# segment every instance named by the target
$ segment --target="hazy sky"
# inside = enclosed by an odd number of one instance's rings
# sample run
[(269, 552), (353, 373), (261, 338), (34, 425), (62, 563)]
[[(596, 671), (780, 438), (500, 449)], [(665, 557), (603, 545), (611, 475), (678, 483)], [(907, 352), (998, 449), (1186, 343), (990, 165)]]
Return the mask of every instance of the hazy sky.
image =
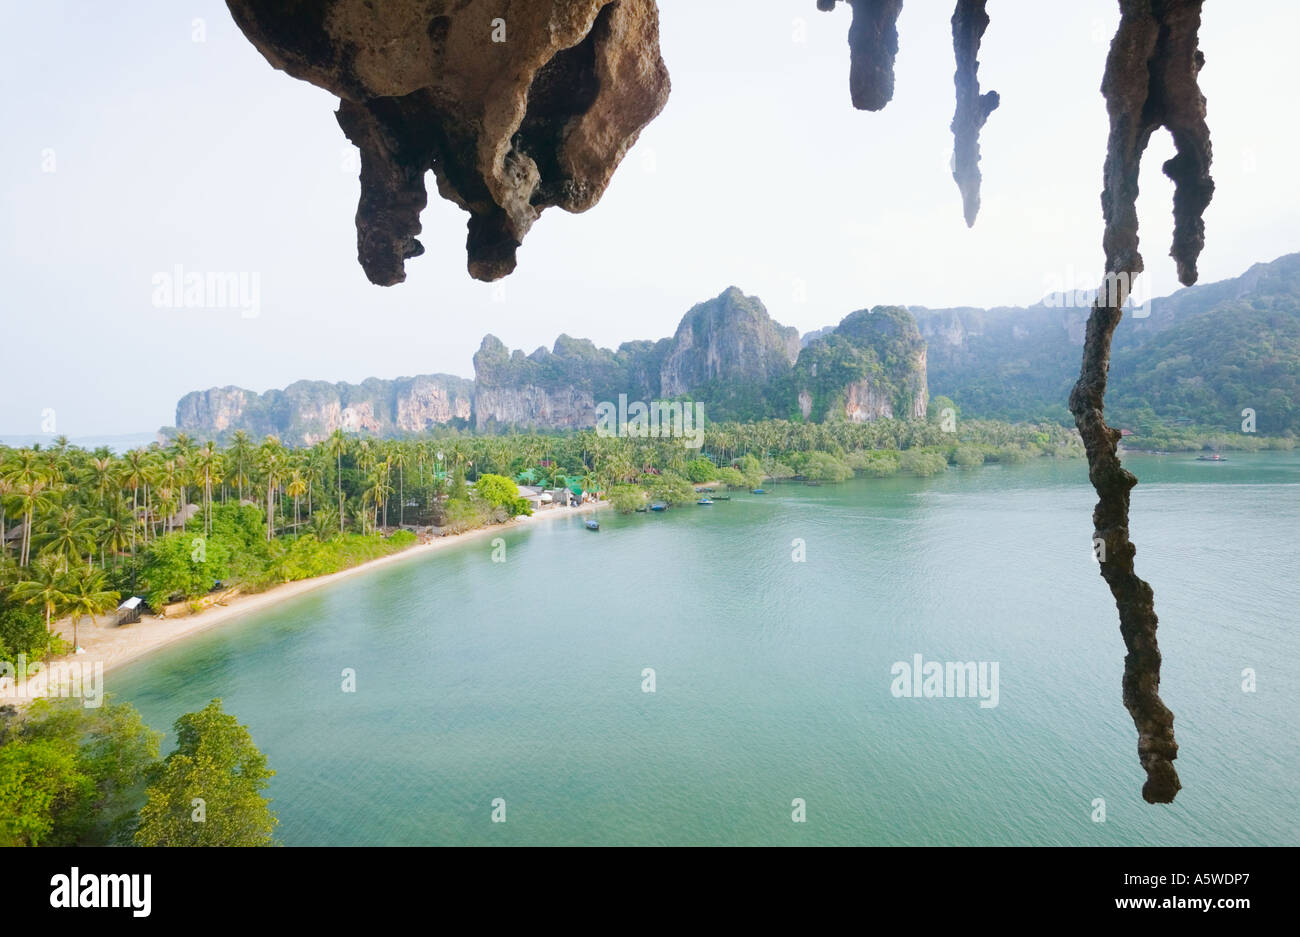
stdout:
[[(356, 262), (354, 216), (359, 187), (351, 148), (333, 118), (336, 98), (272, 69), (238, 30), (221, 2), (5, 2), (0, 76), (6, 89), (0, 155), (5, 224), (0, 234), (5, 379), (0, 401), (0, 434), (41, 433), (41, 411), (54, 409), (59, 432), (75, 435), (148, 431), (173, 421), (176, 400), (188, 390), (234, 384), (260, 391), (305, 378), (335, 381), (439, 372), (472, 376), (471, 357), (486, 331), (529, 351), (565, 332), (611, 347), (627, 339), (669, 336), (688, 307), (733, 285), (761, 297), (774, 317), (805, 332), (880, 302), (938, 306), (1032, 304), (1054, 284), (1091, 286), (1101, 267), (1099, 190), (1107, 127), (1099, 86), (1117, 3), (992, 0), (979, 77), (1002, 98), (981, 135), (984, 205), (974, 230), (967, 230), (948, 166), (954, 94), (949, 2), (909, 0), (902, 13), (895, 99), (879, 114), (852, 110), (847, 87), (849, 9), (819, 14), (812, 0), (660, 0), (663, 54), (674, 84), (667, 107), (627, 156), (600, 204), (581, 216), (550, 208), (529, 233), (502, 297), (465, 273), (465, 213), (432, 193), (423, 217), (425, 256), (407, 262), (408, 281), (388, 289), (370, 285)], [(1217, 192), (1208, 212), (1201, 282), (1237, 275), (1252, 263), (1300, 249), (1293, 39), (1300, 31), (1300, 5), (1287, 2), (1207, 3), (1202, 35)], [(260, 276), (261, 309), (256, 319), (232, 309), (155, 308), (151, 277), (179, 265), (188, 271), (240, 271)], [(1143, 163), (1143, 249), (1158, 295), (1176, 288), (1169, 258), (1171, 186), (1158, 169), (1173, 149), (1162, 133)]]

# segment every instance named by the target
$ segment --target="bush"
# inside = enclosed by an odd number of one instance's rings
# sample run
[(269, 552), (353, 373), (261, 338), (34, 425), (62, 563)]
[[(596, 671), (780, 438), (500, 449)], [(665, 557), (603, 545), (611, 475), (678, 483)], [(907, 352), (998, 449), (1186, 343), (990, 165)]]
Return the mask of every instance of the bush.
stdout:
[(944, 456), (936, 452), (917, 449), (910, 449), (903, 452), (900, 461), (900, 469), (903, 473), (925, 477), (936, 475), (947, 470), (947, 461)]
[(752, 488), (760, 486), (764, 477), (763, 469), (757, 458), (751, 454), (747, 454), (737, 461), (735, 466), (744, 478), (746, 486)]
[(482, 525), (485, 519), (482, 513), (473, 503), (466, 499), (460, 498), (449, 498), (443, 504), (443, 526), (458, 534)]
[(852, 468), (844, 461), (826, 452), (814, 451), (806, 454), (802, 460), (802, 473), (808, 478), (814, 480), (837, 482), (844, 481), (852, 477), (854, 473)]
[(610, 491), (609, 496), (612, 505), (617, 512), (624, 514), (633, 512), (645, 503), (645, 493), (637, 485), (615, 485)]
[(5, 727), (0, 746), (0, 777), (13, 783), (0, 783), (0, 845), (106, 845), (124, 842), (130, 834), (136, 809), (143, 801), (141, 790), (149, 765), (157, 758), (160, 734), (149, 729), (131, 706), (107, 701), (95, 708), (84, 707), (81, 700), (39, 700)]
[(965, 468), (978, 467), (984, 465), (984, 453), (976, 446), (957, 446), (953, 454), (953, 461), (958, 467)]
[(42, 659), (52, 652), (51, 637), (45, 626), (43, 616), (37, 606), (0, 600), (0, 660), (14, 663), (19, 653), (31, 660)]
[(860, 450), (849, 454), (846, 458), (847, 464), (852, 468), (873, 477), (882, 478), (897, 474), (900, 469), (900, 455), (897, 451), (889, 450)]
[(151, 542), (145, 550), (143, 564), (140, 574), (140, 588), (151, 608), (160, 609), (174, 598), (188, 599), (208, 594), (215, 581), (230, 579), (232, 574), (231, 555), (243, 545), (238, 543), (234, 549), (224, 537), (181, 532), (174, 532)]
[(690, 482), (684, 477), (671, 472), (666, 472), (652, 481), (649, 488), (652, 499), (665, 502), (670, 505), (688, 504), (696, 500), (697, 496)]
[(768, 467), (768, 476), (776, 480), (788, 479), (800, 473), (792, 466), (782, 461), (775, 461)]
[(397, 549), (403, 549), (415, 544), (417, 540), (416, 535), (412, 532), (404, 529), (397, 531), (390, 536), (387, 541), (390, 547)]
[(687, 476), (692, 483), (701, 483), (715, 480), (718, 473), (717, 467), (708, 459), (700, 457), (690, 461), (686, 467)]
[(720, 469), (717, 471), (718, 480), (728, 487), (744, 487), (746, 483), (745, 477), (736, 469), (728, 466)]
[(507, 517), (531, 514), (531, 508), (528, 501), (520, 496), (518, 488), (515, 482), (503, 476), (489, 473), (480, 476), (475, 485), (475, 492), (490, 508), (504, 508)]

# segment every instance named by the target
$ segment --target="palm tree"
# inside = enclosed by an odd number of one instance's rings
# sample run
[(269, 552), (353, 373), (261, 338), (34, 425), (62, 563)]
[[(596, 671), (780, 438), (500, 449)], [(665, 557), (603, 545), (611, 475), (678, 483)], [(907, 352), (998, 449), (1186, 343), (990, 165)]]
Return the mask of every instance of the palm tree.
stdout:
[(140, 487), (146, 483), (146, 455), (143, 450), (137, 449), (127, 452), (124, 458), (124, 467), (121, 483), (132, 488), (132, 514), (131, 547), (133, 557), (135, 552), (135, 540), (136, 528), (139, 522), (139, 511), (138, 496)]
[(102, 507), (107, 491), (113, 487), (115, 481), (116, 461), (110, 457), (94, 457), (90, 462), (92, 483), (97, 490), (99, 503)]
[(221, 455), (212, 441), (208, 441), (197, 453), (195, 467), (203, 481), (204, 497), (205, 524), (204, 529), (205, 536), (210, 533), (211, 525), (212, 488), (213, 482), (219, 480), (221, 465)]
[(118, 556), (128, 549), (134, 537), (134, 525), (127, 520), (124, 502), (118, 494), (110, 505), (97, 534), (97, 542), (101, 556), (101, 567), (105, 566), (105, 552), (114, 558), (114, 566), (116, 566)]
[(90, 518), (82, 516), (80, 509), (75, 504), (65, 504), (46, 522), (52, 536), (41, 549), (40, 555), (55, 557), (59, 562), (61, 572), (67, 572), (74, 562), (79, 562), (82, 555), (92, 555), (95, 543), (96, 522)]
[(304, 473), (308, 486), (307, 497), (308, 501), (307, 516), (311, 517), (314, 513), (313, 494), (315, 487), (323, 484), (326, 472), (326, 456), (322, 444), (318, 443), (312, 447), (304, 464)]
[[(160, 469), (160, 481), (162, 486), (169, 494), (173, 493), (180, 478), (181, 468), (175, 459), (164, 461)], [(164, 512), (164, 533), (170, 533), (175, 512)], [(179, 506), (179, 510), (183, 512), (184, 504), (182, 499), (184, 492), (176, 492), (176, 502)], [(182, 529), (184, 525), (184, 517), (182, 513)]]
[(307, 482), (300, 468), (294, 467), (291, 471), (288, 484), (285, 489), (287, 495), (294, 498), (294, 527), (296, 534), (299, 523), (299, 499), (308, 490)]
[(392, 489), (387, 483), (385, 475), (379, 471), (374, 471), (369, 478), (370, 486), (363, 494), (363, 503), (373, 504), (375, 525), (377, 528), (379, 521), (379, 510), (385, 506)]
[(284, 452), (278, 438), (269, 434), (264, 440), (259, 450), (259, 465), (266, 477), (267, 489), (267, 541), (273, 540), (274, 532), (274, 493), (279, 474), (284, 464)]
[(52, 619), (57, 612), (60, 616), (70, 600), (66, 587), (66, 576), (58, 569), (56, 560), (47, 557), (39, 559), (33, 568), (32, 577), (15, 584), (12, 589), (13, 596), (29, 604), (40, 605), (45, 613), (47, 633), (51, 631)]
[(250, 482), (249, 471), (253, 461), (253, 445), (247, 433), (242, 430), (237, 430), (231, 436), (231, 442), (226, 454), (228, 459), (232, 480), (236, 483), (238, 491), (238, 498), (242, 502), (244, 485)]
[(404, 525), (404, 468), (410, 464), (411, 455), (406, 445), (399, 441), (394, 446), (389, 456), (389, 463), (398, 470), (399, 476), (399, 526)]
[(7, 531), (5, 498), (13, 493), (13, 483), (4, 475), (0, 473), (0, 561), (7, 557), (7, 541), (5, 537)]
[(327, 452), (336, 458), (336, 476), (338, 489), (339, 507), (339, 532), (343, 534), (345, 521), (344, 512), (344, 503), (341, 470), (341, 457), (347, 450), (347, 439), (341, 428), (336, 428), (329, 437), (327, 443)]
[(89, 617), (93, 628), (96, 615), (107, 613), (116, 607), (120, 597), (119, 592), (108, 589), (105, 576), (102, 572), (93, 572), (88, 570), (71, 578), (67, 589), (65, 610), (71, 615), (74, 631), (74, 652), (78, 646), (78, 622), (84, 617)]
[(334, 520), (331, 514), (325, 510), (310, 516), (310, 530), (320, 542), (328, 541), (334, 533)]
[(20, 565), (27, 566), (30, 561), (31, 538), (34, 520), (37, 512), (53, 504), (52, 493), (49, 489), (49, 485), (43, 478), (36, 478), (29, 481), (19, 481), (15, 483), (19, 510), (24, 518), (20, 557)]

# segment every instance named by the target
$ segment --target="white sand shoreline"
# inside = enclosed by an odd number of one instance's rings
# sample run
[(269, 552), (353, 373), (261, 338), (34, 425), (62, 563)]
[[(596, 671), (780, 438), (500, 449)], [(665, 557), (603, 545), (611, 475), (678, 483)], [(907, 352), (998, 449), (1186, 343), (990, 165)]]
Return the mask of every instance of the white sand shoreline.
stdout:
[[(57, 671), (59, 665), (80, 664), (82, 674), (89, 668), (107, 673), (156, 651), (244, 616), (346, 578), (415, 557), (422, 557), (487, 536), (560, 517), (577, 516), (610, 506), (608, 501), (601, 501), (565, 508), (551, 508), (529, 517), (517, 518), (507, 523), (474, 529), (463, 534), (446, 536), (327, 575), (280, 584), (262, 592), (235, 596), (227, 601), (196, 614), (164, 619), (150, 615), (143, 616), (139, 622), (119, 627), (112, 624), (112, 616), (106, 616), (94, 627), (84, 620), (78, 630), (78, 637), (84, 653), (49, 659), (48, 664)], [(22, 704), (38, 696), (47, 695), (46, 674), (42, 671), (20, 685), (14, 687), (12, 678), (5, 678), (0, 684), (0, 704)], [(55, 629), (71, 643), (72, 627), (68, 619), (55, 624)]]

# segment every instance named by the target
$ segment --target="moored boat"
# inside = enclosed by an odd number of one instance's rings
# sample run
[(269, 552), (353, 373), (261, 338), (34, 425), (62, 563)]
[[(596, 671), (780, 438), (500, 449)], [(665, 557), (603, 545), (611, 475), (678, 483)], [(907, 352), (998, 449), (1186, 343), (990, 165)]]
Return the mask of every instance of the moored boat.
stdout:
[(714, 503), (712, 499), (708, 497), (701, 497), (697, 502), (697, 504), (702, 505), (711, 505)]
[(585, 527), (589, 530), (598, 531), (600, 526), (598, 521), (589, 519), (584, 522)]
[(667, 508), (667, 504), (663, 502), (655, 502), (650, 505), (650, 510), (655, 512), (659, 512), (663, 511)]

